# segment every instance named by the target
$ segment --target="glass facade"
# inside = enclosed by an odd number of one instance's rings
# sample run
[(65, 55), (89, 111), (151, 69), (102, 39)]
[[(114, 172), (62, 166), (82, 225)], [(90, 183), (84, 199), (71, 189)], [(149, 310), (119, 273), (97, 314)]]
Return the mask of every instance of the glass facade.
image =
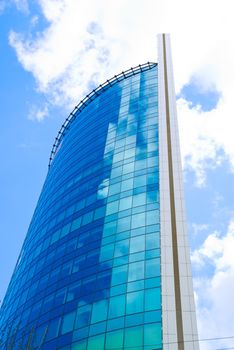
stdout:
[(59, 140), (45, 183), (1, 310), (0, 321), (0, 329), (1, 349), (90, 350), (139, 349), (150, 350), (162, 348), (162, 326), (160, 254), (158, 128), (158, 93), (157, 64), (150, 63), (124, 73), (114, 79), (85, 102), (82, 108), (76, 110)]

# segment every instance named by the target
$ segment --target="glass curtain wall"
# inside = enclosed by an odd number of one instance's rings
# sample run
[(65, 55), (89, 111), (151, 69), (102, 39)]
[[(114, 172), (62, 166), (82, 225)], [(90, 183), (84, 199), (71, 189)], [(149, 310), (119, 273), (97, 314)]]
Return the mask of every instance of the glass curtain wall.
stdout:
[(114, 81), (80, 110), (76, 114), (63, 136), (51, 165), (10, 284), (1, 310), (0, 329), (1, 349), (26, 349), (65, 350), (142, 349), (149, 350), (162, 348), (162, 339), (160, 263), (159, 190), (157, 64), (148, 64)]

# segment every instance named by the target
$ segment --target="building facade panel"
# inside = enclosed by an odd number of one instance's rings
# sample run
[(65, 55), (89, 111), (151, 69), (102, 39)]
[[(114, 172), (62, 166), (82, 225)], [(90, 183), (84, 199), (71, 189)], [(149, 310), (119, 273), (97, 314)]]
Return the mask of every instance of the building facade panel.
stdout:
[[(168, 345), (168, 348), (174, 347), (180, 350), (189, 349), (197, 349), (199, 348), (195, 318), (195, 309), (193, 292), (191, 267), (185, 211), (183, 182), (177, 117), (176, 106), (176, 102), (171, 54), (170, 37), (166, 34), (162, 34), (158, 36), (159, 51), (159, 76), (161, 80), (159, 83), (159, 133), (162, 135), (159, 144), (159, 153), (162, 158), (162, 163), (168, 162), (167, 170), (164, 174), (165, 182), (160, 181), (160, 193), (164, 193), (164, 186), (169, 187), (169, 199), (161, 196), (160, 201), (161, 215), (163, 215), (162, 208), (166, 207), (165, 215), (171, 226), (163, 232), (161, 229), (161, 242), (164, 242), (163, 235), (170, 246), (167, 248), (161, 245), (162, 263), (167, 265), (169, 262), (167, 256), (169, 249), (171, 260), (170, 269), (166, 269), (165, 277), (162, 273), (162, 305), (168, 297), (167, 285), (163, 282), (165, 278), (170, 279), (170, 284), (174, 286), (173, 292), (174, 296), (174, 306), (171, 300), (171, 306), (173, 305), (175, 312), (173, 317), (176, 319), (176, 344), (172, 345)], [(173, 326), (169, 321), (163, 328), (163, 336), (164, 342), (167, 336), (170, 344), (174, 330)], [(168, 318), (168, 309), (163, 310), (163, 317)], [(161, 168), (160, 170), (161, 179), (162, 177)], [(170, 272), (173, 268), (173, 273)]]

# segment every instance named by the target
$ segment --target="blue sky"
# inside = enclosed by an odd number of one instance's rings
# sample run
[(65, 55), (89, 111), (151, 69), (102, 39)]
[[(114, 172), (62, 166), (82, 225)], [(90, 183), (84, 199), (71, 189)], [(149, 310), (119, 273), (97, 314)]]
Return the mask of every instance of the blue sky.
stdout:
[[(1, 203), (0, 266), (0, 300), (3, 297), (33, 213), (47, 170), (50, 151), (58, 130), (69, 112), (91, 89), (117, 73), (132, 66), (157, 59), (156, 32), (171, 32), (182, 153), (183, 161), (186, 199), (199, 327), (201, 337), (226, 336), (234, 333), (232, 294), (234, 290), (234, 199), (234, 158), (233, 77), (234, 43), (233, 38), (232, 1), (226, 0), (225, 10), (220, 8), (218, 1), (192, 1), (188, 4), (185, 0), (179, 0), (176, 6), (172, 0), (158, 1), (146, 0), (143, 7), (141, 0), (100, 1), (50, 0), (8, 0), (0, 0), (1, 115)], [(206, 344), (205, 348), (212, 348), (212, 344)], [(219, 346), (230, 346), (229, 342)], [(209, 12), (212, 5), (212, 18)], [(133, 3), (135, 12), (132, 17)], [(217, 27), (217, 21), (223, 24)]]

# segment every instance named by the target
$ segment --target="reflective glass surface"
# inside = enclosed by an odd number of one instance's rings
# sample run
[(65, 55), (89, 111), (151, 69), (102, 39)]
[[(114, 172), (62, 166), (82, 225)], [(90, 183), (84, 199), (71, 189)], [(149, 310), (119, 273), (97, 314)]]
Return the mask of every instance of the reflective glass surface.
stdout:
[(105, 89), (82, 110), (78, 112), (62, 140), (50, 168), (1, 310), (0, 329), (1, 349), (25, 349), (64, 350), (142, 349), (149, 350), (162, 348), (160, 252), (158, 134), (158, 119), (157, 66), (153, 65), (143, 71), (139, 71)]

